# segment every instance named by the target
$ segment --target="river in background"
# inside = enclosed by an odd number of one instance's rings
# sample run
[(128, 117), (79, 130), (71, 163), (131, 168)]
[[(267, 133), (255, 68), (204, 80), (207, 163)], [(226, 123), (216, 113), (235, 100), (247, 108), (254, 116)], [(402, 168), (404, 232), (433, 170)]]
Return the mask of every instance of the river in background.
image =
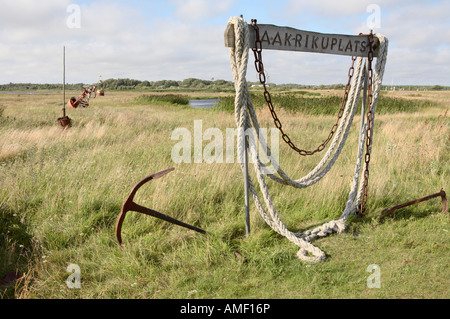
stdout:
[(210, 108), (218, 104), (219, 100), (220, 99), (191, 99), (193, 100), (189, 100), (189, 103), (192, 107), (197, 108)]

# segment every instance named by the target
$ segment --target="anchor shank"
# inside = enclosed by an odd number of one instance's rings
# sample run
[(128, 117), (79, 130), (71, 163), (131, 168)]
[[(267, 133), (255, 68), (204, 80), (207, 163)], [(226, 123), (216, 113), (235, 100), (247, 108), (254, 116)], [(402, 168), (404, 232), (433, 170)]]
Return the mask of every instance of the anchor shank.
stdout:
[(206, 231), (202, 229), (188, 224), (180, 221), (174, 218), (156, 211), (152, 209), (139, 205), (133, 202), (132, 201), (129, 205), (128, 210), (130, 210), (138, 212), (155, 217), (186, 228), (205, 234), (207, 232)]
[(437, 193), (430, 195), (426, 196), (422, 198), (411, 201), (398, 205), (392, 207), (387, 209), (385, 209), (380, 213), (383, 214), (380, 219), (382, 219), (388, 215), (389, 214), (398, 209), (413, 205), (436, 197), (440, 197), (442, 198), (443, 206), (443, 211), (444, 213), (447, 209), (447, 202), (446, 195), (445, 191), (441, 189), (441, 191)]

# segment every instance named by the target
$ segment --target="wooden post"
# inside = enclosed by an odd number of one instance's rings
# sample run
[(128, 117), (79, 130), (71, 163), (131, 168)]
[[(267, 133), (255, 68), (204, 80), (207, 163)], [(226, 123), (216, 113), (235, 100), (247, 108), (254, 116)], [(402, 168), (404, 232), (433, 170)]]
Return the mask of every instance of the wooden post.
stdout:
[(63, 117), (67, 116), (66, 115), (65, 110), (66, 101), (65, 100), (65, 46), (63, 46)]
[(243, 139), (244, 149), (244, 176), (245, 182), (244, 180), (245, 194), (245, 222), (246, 236), (248, 237), (250, 234), (250, 225), (249, 206), (249, 194), (248, 189), (249, 191), (248, 180), (249, 175), (248, 170), (248, 156), (247, 147), (248, 143), (247, 138), (244, 131)]
[[(362, 107), (362, 111), (366, 112), (365, 111), (367, 106), (367, 101), (368, 83), (368, 61), (366, 61), (365, 64), (365, 72), (364, 81), (363, 92)], [(368, 107), (370, 108), (370, 104)]]
[(63, 46), (63, 107), (62, 109), (63, 113), (62, 117), (58, 118), (58, 123), (60, 127), (64, 129), (65, 128), (71, 127), (71, 121), (69, 117), (67, 115), (66, 117), (65, 89), (65, 46)]
[[(248, 180), (249, 176), (248, 169), (248, 151), (247, 153), (248, 140), (244, 130), (243, 139), (243, 141), (242, 141), (244, 149), (244, 179), (245, 197), (244, 201), (245, 205), (245, 224), (246, 236), (248, 237), (250, 234), (250, 225), (249, 204), (249, 191)], [(240, 17), (243, 18), (243, 16), (241, 13)], [(233, 33), (233, 38), (234, 36), (234, 31)]]

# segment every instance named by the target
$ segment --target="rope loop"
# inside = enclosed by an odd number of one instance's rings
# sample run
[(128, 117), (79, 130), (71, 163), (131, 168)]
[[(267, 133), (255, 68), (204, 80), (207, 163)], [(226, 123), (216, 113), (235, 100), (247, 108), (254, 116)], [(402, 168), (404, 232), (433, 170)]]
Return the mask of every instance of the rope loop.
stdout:
[[(244, 152), (249, 152), (251, 161), (255, 167), (256, 178), (262, 197), (262, 201), (249, 174), (247, 179), (250, 193), (261, 216), (272, 229), (299, 247), (297, 257), (302, 260), (310, 262), (326, 261), (326, 254), (321, 250), (310, 243), (314, 239), (334, 233), (342, 233), (346, 227), (346, 220), (350, 214), (355, 214), (361, 205), (361, 201), (367, 187), (360, 178), (363, 163), (367, 166), (370, 159), (371, 143), (365, 143), (366, 137), (371, 141), (373, 137), (373, 124), (376, 104), (379, 96), (387, 55), (388, 40), (384, 35), (375, 34), (380, 42), (379, 53), (374, 71), (368, 70), (364, 67), (362, 58), (352, 57), (352, 67), (348, 72), (353, 78), (347, 94), (345, 104), (339, 114), (343, 118), (331, 128), (333, 133), (329, 135), (326, 141), (319, 146), (320, 151), (324, 149), (326, 144), (330, 142), (326, 153), (317, 165), (306, 175), (296, 181), (287, 175), (274, 157), (263, 136), (259, 134), (256, 141), (252, 135), (249, 136), (249, 143), (237, 143), (239, 158), (242, 159)], [(369, 85), (372, 86), (370, 102), (367, 106), (371, 124), (364, 117), (365, 107), (362, 103), (360, 131), (358, 141), (358, 149), (354, 173), (346, 205), (342, 214), (338, 220), (333, 220), (303, 233), (292, 233), (281, 220), (276, 211), (267, 186), (265, 178), (269, 177), (276, 182), (298, 188), (310, 187), (324, 177), (335, 163), (345, 145), (358, 103), (365, 77), (369, 77)], [(238, 138), (241, 142), (246, 136), (242, 133), (249, 128), (253, 128), (256, 132), (260, 132), (260, 126), (251, 99), (246, 80), (249, 46), (249, 36), (248, 25), (242, 17), (232, 17), (228, 23), (234, 25), (235, 35), (235, 46), (230, 48), (230, 61), (236, 93), (235, 100), (235, 119), (238, 130)], [(266, 81), (261, 57), (262, 45), (258, 43), (253, 51), (255, 58), (255, 66), (262, 81)], [(265, 169), (268, 167), (261, 162), (256, 145), (258, 141), (266, 152), (274, 173), (268, 173)], [(282, 124), (276, 116), (271, 99), (270, 94), (265, 92), (264, 96), (274, 120), (275, 125), (282, 133)], [(302, 155), (309, 155), (315, 152), (300, 150), (294, 146), (288, 135), (282, 134), (282, 139)], [(364, 178), (368, 178), (368, 167), (364, 171)], [(245, 177), (243, 160), (239, 161)], [(256, 20), (252, 20), (252, 25), (257, 27)], [(364, 147), (368, 148), (365, 155)], [(259, 33), (259, 27), (254, 30)]]

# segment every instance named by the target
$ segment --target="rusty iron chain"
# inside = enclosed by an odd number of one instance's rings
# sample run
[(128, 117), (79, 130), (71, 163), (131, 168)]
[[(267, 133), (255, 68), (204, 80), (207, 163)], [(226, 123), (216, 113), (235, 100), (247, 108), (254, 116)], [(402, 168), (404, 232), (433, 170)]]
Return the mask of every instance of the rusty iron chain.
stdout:
[(366, 147), (364, 178), (363, 191), (361, 203), (360, 208), (360, 215), (365, 215), (365, 204), (367, 203), (368, 195), (369, 164), (370, 160), (370, 151), (372, 140), (373, 120), (373, 116), (371, 108), (373, 100), (372, 87), (373, 72), (372, 68), (373, 54), (373, 46), (374, 40), (372, 30), (368, 36), (369, 45), (368, 58), (368, 70), (367, 77), (368, 81), (367, 86), (367, 104), (368, 108), (367, 117)]
[(298, 148), (292, 141), (290, 137), (283, 130), (281, 121), (279, 119), (275, 111), (270, 94), (267, 89), (266, 82), (266, 76), (264, 72), (264, 67), (262, 59), (262, 43), (260, 39), (259, 30), (256, 19), (252, 19), (251, 24), (256, 33), (255, 47), (252, 49), (255, 59), (255, 69), (258, 74), (260, 82), (264, 90), (264, 97), (273, 118), (275, 125), (282, 135), (282, 139), (295, 151), (302, 156), (312, 155), (323, 150), (332, 138), (338, 128), (338, 124), (343, 115), (346, 103), (347, 103), (349, 91), (351, 86), (351, 82), (354, 72), (354, 63), (357, 57), (352, 57), (352, 62), (348, 72), (348, 81), (346, 85), (343, 98), (336, 122), (332, 127), (328, 136), (316, 149), (311, 151)]
[[(357, 57), (352, 57), (352, 63), (349, 69), (348, 76), (348, 81), (345, 87), (344, 94), (340, 109), (338, 113), (338, 117), (328, 136), (316, 149), (312, 151), (300, 149), (292, 142), (290, 137), (283, 131), (282, 124), (275, 111), (270, 94), (267, 89), (266, 82), (266, 76), (264, 72), (264, 67), (262, 59), (262, 43), (260, 39), (259, 30), (256, 19), (252, 19), (251, 24), (254, 29), (256, 34), (255, 45), (252, 49), (255, 59), (255, 69), (258, 74), (260, 83), (262, 84), (264, 91), (264, 97), (273, 118), (275, 125), (282, 134), (282, 138), (294, 151), (303, 156), (312, 155), (323, 150), (331, 139), (338, 127), (339, 120), (341, 119), (346, 103), (347, 103), (351, 80), (354, 72), (354, 63)], [(360, 206), (360, 215), (364, 215), (365, 211), (365, 204), (367, 203), (368, 195), (369, 164), (370, 160), (370, 150), (372, 141), (373, 119), (373, 114), (371, 108), (373, 100), (372, 88), (373, 82), (373, 71), (372, 67), (373, 55), (373, 48), (374, 40), (372, 30), (368, 36), (369, 45), (368, 54), (368, 67), (367, 74), (368, 82), (367, 99), (368, 111), (367, 115), (366, 150), (364, 159), (365, 163), (363, 190), (362, 198)]]

